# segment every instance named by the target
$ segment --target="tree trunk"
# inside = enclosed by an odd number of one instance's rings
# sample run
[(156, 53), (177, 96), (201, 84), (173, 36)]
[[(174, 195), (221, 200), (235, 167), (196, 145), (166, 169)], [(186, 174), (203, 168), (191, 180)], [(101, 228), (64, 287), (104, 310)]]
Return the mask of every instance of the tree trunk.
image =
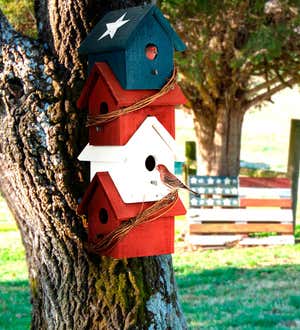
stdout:
[(239, 174), (240, 160), (241, 133), (244, 114), (243, 109), (239, 108), (239, 104), (224, 105), (226, 104), (218, 104), (214, 113), (205, 107), (197, 110), (196, 106), (193, 110), (195, 130), (198, 141), (199, 148), (200, 162), (205, 165), (205, 174), (210, 175), (222, 175), (235, 176)]
[[(90, 15), (96, 5), (100, 16), (112, 3), (107, 3), (105, 8), (96, 1), (62, 1), (50, 2), (41, 0), (36, 2), (37, 20), (39, 28), (39, 41), (32, 40), (15, 32), (0, 11), (0, 186), (19, 227), (24, 245), (28, 264), (32, 306), (32, 329), (185, 329), (186, 325), (178, 301), (171, 256), (165, 256), (117, 260), (88, 254), (84, 248), (86, 237), (83, 221), (76, 213), (77, 204), (88, 182), (88, 171), (77, 160), (77, 156), (87, 142), (87, 132), (84, 125), (86, 114), (78, 111), (75, 105), (85, 79), (85, 71), (76, 50), (82, 40), (95, 21)], [(114, 5), (124, 6), (138, 2), (113, 1)]]

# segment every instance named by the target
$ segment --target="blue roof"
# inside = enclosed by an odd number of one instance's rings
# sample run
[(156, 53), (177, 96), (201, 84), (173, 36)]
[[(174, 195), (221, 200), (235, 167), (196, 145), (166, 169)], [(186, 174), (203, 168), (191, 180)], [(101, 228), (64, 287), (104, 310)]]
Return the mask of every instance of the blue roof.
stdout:
[[(78, 50), (80, 54), (85, 54), (100, 53), (110, 51), (126, 49), (130, 42), (135, 36), (138, 33), (140, 24), (143, 24), (143, 21), (151, 17), (155, 18), (169, 36), (173, 43), (174, 47), (177, 51), (183, 51), (187, 48), (171, 26), (167, 19), (163, 15), (161, 11), (154, 5), (147, 5), (145, 6), (133, 7), (109, 12), (101, 19), (90, 33), (81, 44)], [(109, 32), (112, 26), (113, 31)], [(110, 23), (116, 23), (111, 26)]]

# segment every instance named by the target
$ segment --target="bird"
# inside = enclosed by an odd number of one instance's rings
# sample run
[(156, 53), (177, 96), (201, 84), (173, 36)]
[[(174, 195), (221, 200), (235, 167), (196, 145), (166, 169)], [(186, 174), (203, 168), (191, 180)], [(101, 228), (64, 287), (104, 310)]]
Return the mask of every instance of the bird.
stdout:
[(158, 50), (156, 46), (152, 44), (148, 44), (150, 45), (146, 46), (145, 53), (146, 53), (146, 57), (150, 60), (154, 60), (157, 56), (158, 52)]
[(199, 196), (199, 193), (191, 189), (179, 180), (175, 175), (170, 172), (166, 166), (162, 164), (158, 164), (156, 167), (156, 168), (160, 174), (160, 178), (163, 184), (164, 184), (169, 188), (173, 190), (181, 189), (185, 189), (198, 196)]

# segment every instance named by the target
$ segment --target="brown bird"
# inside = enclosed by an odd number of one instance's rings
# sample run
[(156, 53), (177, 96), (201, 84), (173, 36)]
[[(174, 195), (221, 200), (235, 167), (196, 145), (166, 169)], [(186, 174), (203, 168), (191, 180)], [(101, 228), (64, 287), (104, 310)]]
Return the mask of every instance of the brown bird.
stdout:
[(185, 189), (191, 192), (196, 195), (200, 195), (197, 192), (191, 189), (183, 183), (174, 175), (168, 170), (166, 166), (162, 164), (158, 164), (156, 167), (160, 174), (160, 178), (163, 183), (169, 188), (173, 190), (180, 189)]

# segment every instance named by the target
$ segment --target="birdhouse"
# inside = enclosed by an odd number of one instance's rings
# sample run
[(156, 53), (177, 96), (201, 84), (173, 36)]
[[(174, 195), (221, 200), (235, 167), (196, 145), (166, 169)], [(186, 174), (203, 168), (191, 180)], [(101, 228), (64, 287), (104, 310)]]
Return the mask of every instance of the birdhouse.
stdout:
[(165, 164), (171, 171), (174, 167), (174, 160), (181, 157), (178, 153), (175, 141), (169, 133), (159, 121), (154, 117), (147, 117), (130, 139), (126, 145), (122, 146), (93, 146), (88, 144), (79, 156), (78, 159), (82, 161), (89, 161), (91, 165), (91, 180), (97, 172), (101, 172), (108, 171), (122, 199), (126, 203), (132, 203), (152, 201), (156, 201), (166, 195), (169, 191), (161, 182), (158, 171), (155, 168), (157, 164)]
[(83, 42), (79, 49), (79, 53), (83, 55), (88, 55), (89, 71), (96, 62), (107, 62), (124, 89), (160, 89), (171, 75), (174, 67), (173, 62), (174, 49), (178, 51), (184, 51), (186, 47), (158, 8), (152, 5), (133, 7), (109, 12), (102, 18)]
[[(88, 218), (88, 237), (89, 243), (93, 243), (119, 227), (123, 222), (131, 219), (141, 213), (142, 210), (150, 206), (152, 203), (141, 203), (125, 204), (118, 191), (108, 172), (98, 172), (91, 182), (78, 209), (79, 214), (87, 214)], [(154, 221), (142, 224), (134, 228), (126, 235), (110, 250), (102, 251), (100, 255), (110, 256), (116, 258), (127, 258), (149, 256), (163, 254), (169, 254), (174, 252), (174, 215), (185, 214), (185, 209), (181, 201), (178, 199), (172, 208), (160, 218)]]
[[(133, 112), (119, 116), (112, 121), (101, 125), (97, 125), (89, 127), (89, 141), (91, 145), (123, 145), (127, 143), (129, 139), (142, 123), (148, 116), (155, 116), (173, 137), (175, 137), (175, 105), (186, 103), (186, 100), (178, 85), (174, 85), (176, 86), (166, 94), (160, 97), (148, 106)], [(93, 68), (77, 103), (79, 109), (88, 108), (89, 116), (94, 117), (98, 115), (109, 113), (115, 110), (123, 108), (133, 104), (154, 94), (154, 90), (124, 90), (110, 68), (106, 63), (96, 63)]]

